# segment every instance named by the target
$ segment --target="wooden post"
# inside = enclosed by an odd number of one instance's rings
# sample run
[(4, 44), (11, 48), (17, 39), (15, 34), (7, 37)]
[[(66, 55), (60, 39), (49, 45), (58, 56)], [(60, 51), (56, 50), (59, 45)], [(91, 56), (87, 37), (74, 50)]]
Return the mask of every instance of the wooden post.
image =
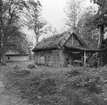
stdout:
[(84, 50), (84, 67), (86, 67), (86, 58), (87, 60), (86, 52)]
[[(100, 25), (99, 30), (100, 34), (99, 34), (98, 47), (99, 48), (101, 48), (103, 44), (104, 36), (104, 25)], [(102, 64), (102, 56), (100, 52), (99, 51), (100, 63), (100, 67)]]
[(99, 59), (100, 63), (99, 65), (102, 66), (102, 56), (101, 52), (99, 52), (100, 60)]
[(102, 47), (102, 45), (104, 37), (104, 25), (101, 25), (99, 28), (99, 33), (100, 31), (98, 43), (98, 48)]

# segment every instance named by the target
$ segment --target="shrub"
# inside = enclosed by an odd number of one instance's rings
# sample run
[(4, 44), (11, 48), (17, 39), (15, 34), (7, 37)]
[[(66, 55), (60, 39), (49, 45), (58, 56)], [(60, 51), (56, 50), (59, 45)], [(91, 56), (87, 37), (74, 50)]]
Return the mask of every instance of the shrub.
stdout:
[(96, 54), (94, 54), (91, 58), (88, 63), (89, 67), (96, 67), (100, 66), (100, 59), (98, 53)]
[(31, 69), (35, 68), (35, 65), (33, 64), (31, 64), (27, 66), (30, 70)]

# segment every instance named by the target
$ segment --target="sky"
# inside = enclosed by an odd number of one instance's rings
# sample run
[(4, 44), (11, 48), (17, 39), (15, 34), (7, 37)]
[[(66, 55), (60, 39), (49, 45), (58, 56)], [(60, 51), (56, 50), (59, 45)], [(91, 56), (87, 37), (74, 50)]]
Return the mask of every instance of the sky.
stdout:
[(41, 0), (41, 4), (43, 5), (42, 11), (43, 9), (42, 13), (43, 13), (44, 20), (45, 18), (50, 24), (51, 22), (52, 26), (57, 28), (58, 29), (62, 28), (64, 24), (64, 18), (66, 18), (64, 11), (64, 7), (66, 6), (66, 0)]
[[(64, 11), (64, 7), (65, 9), (66, 7), (67, 0), (40, 0), (40, 1), (42, 5), (42, 15), (44, 19), (48, 22), (59, 31), (64, 28), (65, 24), (66, 15)], [(89, 6), (90, 4), (90, 0), (83, 0), (85, 1), (82, 5), (83, 8), (85, 8)], [(31, 31), (26, 29), (25, 30), (27, 33), (28, 35), (29, 33), (28, 37), (32, 38), (34, 37), (31, 37), (31, 33), (32, 35), (35, 34)]]
[[(64, 27), (66, 16), (65, 11), (64, 13), (64, 8), (66, 8), (67, 4), (67, 0), (40, 0), (42, 5), (43, 5), (42, 10), (44, 11), (42, 11), (44, 19), (45, 19), (50, 23), (51, 23), (53, 27), (55, 27), (59, 30)], [(90, 5), (90, 0), (84, 0), (85, 2), (83, 4), (83, 8), (84, 8)]]

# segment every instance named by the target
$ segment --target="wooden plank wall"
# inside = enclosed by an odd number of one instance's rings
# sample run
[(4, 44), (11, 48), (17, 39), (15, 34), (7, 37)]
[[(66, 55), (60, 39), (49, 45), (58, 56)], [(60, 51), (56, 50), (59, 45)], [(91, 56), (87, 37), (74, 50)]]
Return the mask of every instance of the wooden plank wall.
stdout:
[(53, 66), (60, 66), (63, 62), (64, 58), (62, 53), (61, 50), (54, 50), (52, 51), (46, 51), (36, 52), (35, 55), (35, 63), (38, 64), (48, 65)]

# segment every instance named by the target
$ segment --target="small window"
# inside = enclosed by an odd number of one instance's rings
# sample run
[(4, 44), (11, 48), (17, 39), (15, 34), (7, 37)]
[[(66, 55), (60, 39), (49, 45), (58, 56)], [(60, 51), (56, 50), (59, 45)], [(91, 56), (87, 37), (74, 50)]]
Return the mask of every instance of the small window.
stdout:
[(8, 60), (10, 60), (10, 57), (8, 57)]

